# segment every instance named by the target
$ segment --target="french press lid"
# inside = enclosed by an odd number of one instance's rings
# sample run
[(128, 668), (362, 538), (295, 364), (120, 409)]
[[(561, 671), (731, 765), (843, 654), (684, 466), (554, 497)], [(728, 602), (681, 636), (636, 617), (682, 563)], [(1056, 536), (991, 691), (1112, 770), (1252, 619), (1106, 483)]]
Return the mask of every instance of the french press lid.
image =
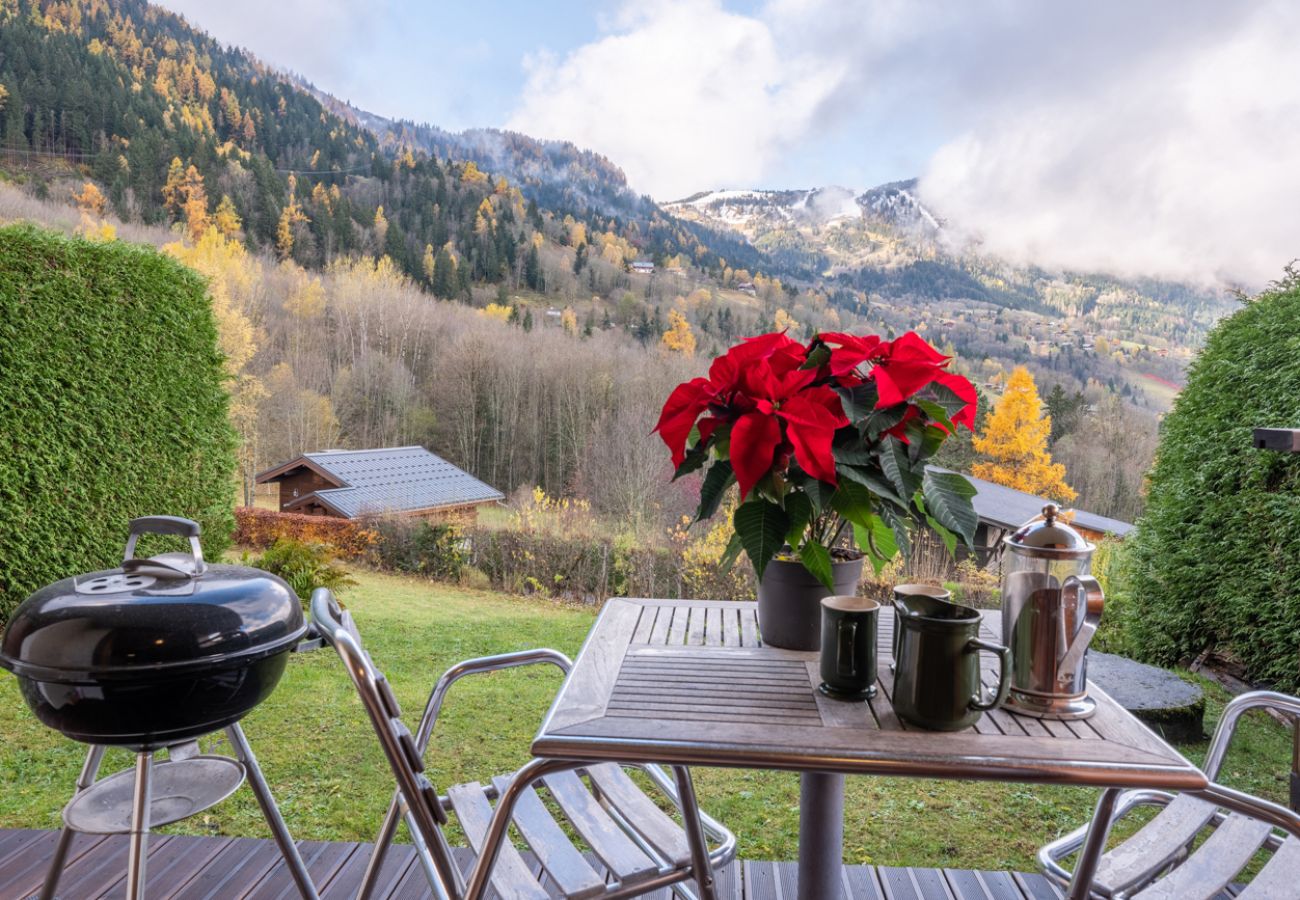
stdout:
[(1004, 541), (1013, 552), (1025, 556), (1053, 559), (1081, 559), (1090, 557), (1096, 546), (1089, 542), (1073, 528), (1057, 519), (1059, 511), (1057, 505), (1048, 503), (1042, 510), (1043, 518), (1023, 525)]

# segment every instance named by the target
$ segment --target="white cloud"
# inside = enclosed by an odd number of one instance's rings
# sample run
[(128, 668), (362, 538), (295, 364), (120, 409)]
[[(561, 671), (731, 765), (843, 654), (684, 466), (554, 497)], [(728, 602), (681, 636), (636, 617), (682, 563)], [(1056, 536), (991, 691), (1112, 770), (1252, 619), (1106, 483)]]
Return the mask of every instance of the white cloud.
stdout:
[(1280, 275), (1283, 266), (1300, 253), (1300, 11), (1293, 4), (1255, 5), (1236, 22), (1175, 42), (1157, 40), (1140, 55), (1115, 61), (1106, 71), (1086, 67), (1076, 82), (1016, 91), (988, 110), (986, 117), (943, 146), (932, 159), (922, 181), (922, 193), (955, 224), (982, 239), (985, 250), (1013, 259), (1069, 268), (1202, 281), (1239, 280), (1255, 286)]
[(295, 72), (322, 86), (346, 83), (355, 75), (353, 61), (361, 45), (373, 37), (375, 24), (386, 13), (387, 0), (222, 0), (160, 0), (161, 5), (184, 16), (193, 25), (208, 32), (219, 41), (248, 49), (269, 65)]
[(606, 23), (613, 31), (561, 58), (539, 53), (526, 60), (527, 82), (508, 127), (536, 136), (568, 140), (604, 153), (626, 170), (633, 188), (671, 200), (704, 187), (749, 183), (765, 174), (791, 142), (804, 136), (819, 105), (842, 79), (836, 63), (782, 50), (766, 21), (725, 11), (717, 1), (661, 0), (626, 6)]
[(657, 0), (626, 4), (602, 21), (607, 34), (562, 56), (537, 54), (528, 61), (526, 84), (508, 126), (537, 136), (565, 139), (603, 152), (626, 170), (633, 186), (666, 200), (708, 188), (754, 186), (780, 172), (802, 187), (827, 180), (828, 173), (797, 168), (829, 147), (860, 145), (862, 160), (914, 160), (926, 198), (956, 226), (998, 254), (1051, 266), (1190, 279), (1268, 280), (1300, 250), (1300, 5), (1278, 1), (1240, 4), (1195, 0), (1134, 5), (1128, 0), (1059, 4), (1028, 0), (958, 3), (935, 0), (773, 0), (750, 16), (728, 11), (716, 0)]

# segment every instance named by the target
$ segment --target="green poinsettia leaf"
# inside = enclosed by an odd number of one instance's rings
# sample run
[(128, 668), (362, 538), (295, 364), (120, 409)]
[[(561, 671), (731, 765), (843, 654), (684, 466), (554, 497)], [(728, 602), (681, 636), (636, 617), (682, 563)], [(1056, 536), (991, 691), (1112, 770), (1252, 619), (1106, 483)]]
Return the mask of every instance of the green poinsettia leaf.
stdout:
[(739, 533), (734, 531), (719, 561), (719, 567), (724, 572), (730, 571), (733, 567), (739, 555), (743, 548)]
[(925, 393), (930, 397), (946, 411), (949, 417), (959, 412), (967, 406), (967, 402), (959, 397), (951, 388), (938, 382), (933, 382), (925, 388)]
[(877, 441), (884, 432), (902, 422), (907, 409), (907, 404), (900, 403), (878, 410), (873, 410), (861, 424), (860, 430), (869, 441)]
[(898, 553), (898, 547), (895, 542), (893, 532), (889, 526), (880, 516), (871, 515), (868, 526), (853, 525), (854, 535), (859, 547), (864, 552), (876, 575), (880, 575), (884, 568)]
[(868, 527), (869, 518), (873, 510), (873, 493), (865, 486), (853, 480), (841, 479), (838, 487), (831, 499), (831, 507), (844, 519), (851, 523)]
[(928, 525), (937, 535), (941, 540), (947, 549), (950, 555), (955, 555), (958, 537), (954, 533), (943, 526), (936, 519), (927, 515), (926, 520)]
[(834, 583), (832, 562), (829, 552), (826, 547), (812, 540), (807, 540), (799, 548), (799, 556), (804, 568), (808, 571), (832, 592), (835, 590)]
[(894, 504), (903, 510), (908, 510), (908, 503), (897, 492), (895, 488), (881, 477), (866, 469), (852, 466), (841, 466), (839, 471), (843, 478), (857, 483), (867, 488), (877, 496)]
[(967, 546), (973, 546), (975, 532), (978, 525), (978, 516), (971, 501), (977, 490), (960, 474), (929, 469), (925, 472), (922, 491), (928, 516), (944, 528), (960, 536)]
[(835, 486), (826, 483), (796, 468), (792, 468), (790, 475), (791, 481), (802, 489), (812, 503), (815, 515), (820, 516), (830, 507), (831, 498), (836, 490)]
[(799, 369), (806, 370), (816, 369), (829, 362), (831, 355), (830, 348), (824, 344), (818, 344), (807, 356), (806, 362)]
[(844, 414), (856, 425), (862, 426), (872, 417), (875, 406), (879, 398), (874, 382), (867, 382), (852, 388), (837, 387), (835, 392), (839, 395)]
[(702, 468), (709, 458), (709, 448), (706, 442), (698, 442), (688, 449), (682, 462), (676, 469), (672, 480), (677, 480)]
[(926, 400), (916, 400), (916, 404), (936, 423), (946, 429), (948, 434), (955, 433), (956, 426), (952, 423), (949, 412), (937, 402)]
[(789, 525), (785, 541), (793, 547), (797, 547), (804, 541), (804, 534), (814, 518), (814, 512), (812, 502), (804, 491), (792, 491), (785, 496), (785, 511), (789, 519)]
[(716, 513), (727, 490), (735, 480), (731, 462), (723, 460), (715, 463), (708, 471), (702, 483), (700, 494), (700, 502), (696, 516), (696, 521), (702, 521), (710, 518)]
[[(906, 446), (898, 438), (888, 437), (882, 441), (879, 457), (881, 469), (900, 497), (911, 498), (921, 487), (922, 479), (920, 473), (915, 471)], [(900, 504), (906, 509), (907, 502)]]
[(749, 557), (757, 575), (761, 579), (768, 563), (785, 543), (785, 537), (789, 530), (789, 518), (781, 506), (761, 498), (751, 498), (737, 508), (733, 517), (733, 524), (742, 546)]

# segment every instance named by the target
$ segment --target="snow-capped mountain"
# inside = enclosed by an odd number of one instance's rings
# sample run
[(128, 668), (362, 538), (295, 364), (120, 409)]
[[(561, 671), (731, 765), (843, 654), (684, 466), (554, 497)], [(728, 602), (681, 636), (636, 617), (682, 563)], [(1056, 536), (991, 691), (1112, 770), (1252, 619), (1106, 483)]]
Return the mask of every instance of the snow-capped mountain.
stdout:
[(919, 199), (917, 188), (917, 178), (880, 185), (864, 193), (855, 199), (865, 218), (889, 224), (897, 228), (923, 233), (934, 234), (942, 230), (943, 226), (942, 220)]
[(802, 190), (729, 190), (705, 191), (679, 201), (664, 204), (664, 208), (682, 218), (707, 221), (743, 230), (776, 227), (819, 227), (836, 221), (857, 219), (862, 215), (853, 191), (847, 188), (833, 186)]

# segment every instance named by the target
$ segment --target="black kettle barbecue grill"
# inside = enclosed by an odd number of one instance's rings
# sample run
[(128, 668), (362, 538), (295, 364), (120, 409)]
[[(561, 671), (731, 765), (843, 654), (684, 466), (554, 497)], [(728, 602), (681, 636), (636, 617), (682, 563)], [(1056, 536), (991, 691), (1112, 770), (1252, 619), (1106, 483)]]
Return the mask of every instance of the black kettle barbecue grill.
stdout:
[[(17, 675), (24, 698), (41, 723), (91, 747), (73, 798), (63, 812), (64, 825), (40, 900), (53, 899), (63, 864), (75, 833), (129, 833), (127, 900), (143, 897), (147, 835), (151, 827), (186, 819), (230, 795), (247, 778), (302, 896), (315, 899), (315, 891), (238, 721), (274, 690), (296, 645), (308, 631), (298, 597), (280, 578), (255, 568), (204, 563), (197, 522), (168, 515), (133, 519), (121, 568), (63, 579), (34, 593), (16, 610), (0, 643), (0, 665)], [(189, 539), (192, 553), (167, 553), (145, 559), (133, 555), (140, 534), (175, 535)], [(95, 781), (106, 747), (119, 746), (136, 751), (136, 768)], [(197, 738), (224, 729), (238, 759), (198, 753)], [(167, 749), (167, 760), (155, 760), (155, 751)]]

